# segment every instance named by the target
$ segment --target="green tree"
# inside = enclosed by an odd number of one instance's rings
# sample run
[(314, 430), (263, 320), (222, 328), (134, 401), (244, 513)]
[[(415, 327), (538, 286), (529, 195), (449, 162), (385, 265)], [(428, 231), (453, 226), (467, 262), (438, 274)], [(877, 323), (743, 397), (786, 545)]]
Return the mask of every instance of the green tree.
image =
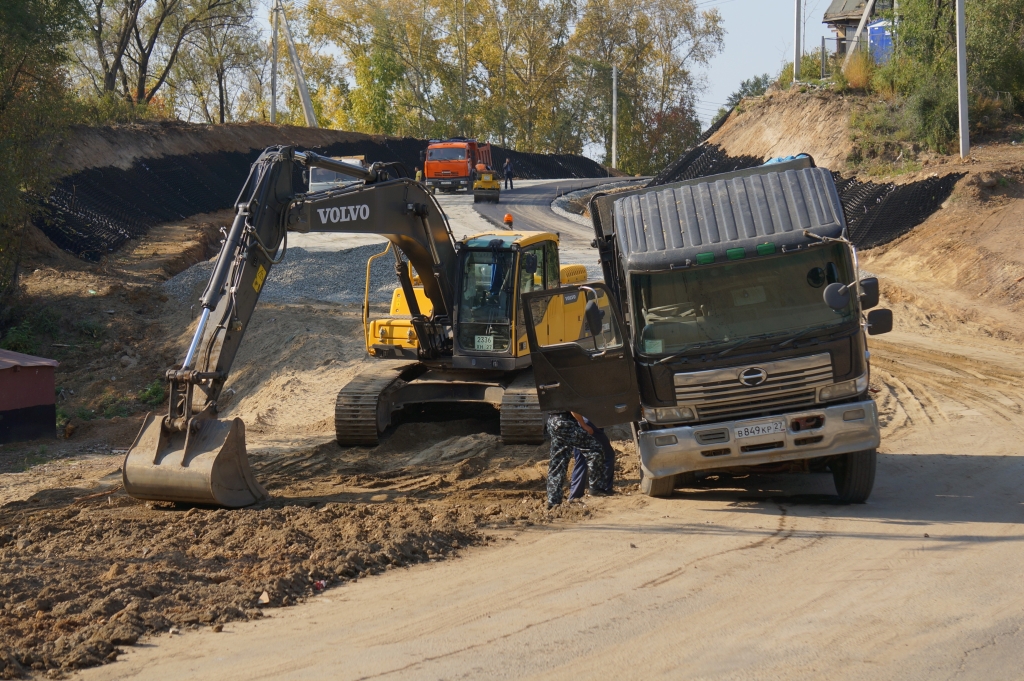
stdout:
[(357, 87), (351, 94), (352, 114), (356, 122), (364, 131), (383, 134), (395, 134), (397, 130), (397, 118), (394, 97), (396, 88), (402, 77), (402, 69), (386, 25), (375, 26), (367, 53), (355, 61), (354, 70)]
[(728, 96), (726, 103), (729, 108), (734, 107), (740, 103), (744, 98), (762, 96), (775, 79), (770, 74), (766, 73), (765, 74), (741, 81), (739, 88), (734, 92)]
[(170, 85), (174, 91), (179, 113), (188, 119), (196, 118), (197, 113), (208, 123), (223, 123), (235, 119), (234, 110), (242, 89), (261, 84), (253, 82), (252, 76), (265, 67), (266, 51), (255, 29), (253, 0), (241, 0), (232, 6), (236, 14), (229, 18), (225, 17), (215, 25), (210, 21), (187, 37), (172, 71)]
[(28, 197), (46, 194), (56, 171), (53, 154), (76, 110), (69, 91), (65, 68), (71, 56), (66, 47), (82, 26), (82, 11), (76, 0), (7, 0), (0, 3), (0, 158), (4, 159), (0, 167), (0, 298), (10, 288), (17, 260), (17, 233), (34, 208)]

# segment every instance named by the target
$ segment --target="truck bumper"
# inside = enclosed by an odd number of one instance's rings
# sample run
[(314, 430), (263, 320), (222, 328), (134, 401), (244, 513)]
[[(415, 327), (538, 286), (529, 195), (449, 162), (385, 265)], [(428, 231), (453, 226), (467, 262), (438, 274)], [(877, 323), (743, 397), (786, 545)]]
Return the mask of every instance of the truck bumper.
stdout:
[(428, 187), (442, 189), (464, 189), (468, 190), (470, 186), (469, 178), (428, 178), (424, 181)]
[[(881, 444), (876, 402), (869, 400), (820, 408), (771, 417), (639, 432), (638, 445), (642, 466), (646, 475), (657, 478), (686, 472), (802, 460), (872, 449)], [(786, 424), (785, 431), (736, 440), (736, 428), (753, 423), (763, 423), (782, 419)], [(820, 427), (795, 431), (793, 427), (794, 420), (824, 417)]]

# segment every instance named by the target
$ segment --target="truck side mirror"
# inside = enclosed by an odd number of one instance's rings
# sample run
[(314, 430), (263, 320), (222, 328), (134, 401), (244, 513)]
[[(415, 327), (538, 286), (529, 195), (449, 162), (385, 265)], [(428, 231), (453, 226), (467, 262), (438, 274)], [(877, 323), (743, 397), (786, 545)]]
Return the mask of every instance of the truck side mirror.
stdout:
[(424, 163), (426, 159), (426, 151), (421, 151), (419, 155), (420, 163)]
[(523, 255), (523, 268), (527, 273), (532, 275), (536, 273), (538, 268), (538, 260), (535, 253), (527, 253)]
[(876, 307), (879, 302), (879, 284), (878, 279), (874, 277), (870, 277), (860, 281), (861, 296), (860, 296), (862, 309), (866, 310)]
[(823, 295), (824, 302), (833, 310), (840, 310), (848, 306), (850, 299), (850, 287), (837, 282), (829, 284), (824, 290)]
[(891, 310), (887, 309), (877, 309), (867, 313), (867, 331), (869, 335), (878, 335), (887, 333), (891, 331), (893, 327), (893, 315)]
[(586, 305), (584, 314), (587, 324), (590, 331), (591, 335), (595, 337), (595, 347), (596, 345), (596, 336), (602, 332), (603, 326), (603, 320), (605, 313), (600, 308), (596, 300), (589, 300)]

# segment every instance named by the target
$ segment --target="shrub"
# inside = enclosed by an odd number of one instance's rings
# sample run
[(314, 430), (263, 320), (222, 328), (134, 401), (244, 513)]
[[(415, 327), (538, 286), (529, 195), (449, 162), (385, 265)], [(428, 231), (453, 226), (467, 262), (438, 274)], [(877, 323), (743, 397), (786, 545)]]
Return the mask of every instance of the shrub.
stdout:
[(163, 403), (167, 397), (164, 382), (158, 379), (154, 381), (141, 392), (138, 396), (139, 401), (152, 406), (157, 406)]
[(1005, 113), (1002, 102), (997, 99), (983, 95), (978, 95), (969, 101), (969, 119), (972, 132), (977, 133), (985, 133), (1001, 127)]
[(845, 78), (848, 84), (849, 88), (857, 90), (866, 90), (870, 87), (875, 66), (874, 59), (868, 50), (858, 50), (853, 55), (843, 70)]
[(97, 322), (90, 320), (80, 320), (76, 326), (79, 333), (85, 336), (93, 338), (102, 338), (105, 334), (105, 328)]
[(28, 354), (35, 354), (37, 351), (36, 340), (32, 330), (32, 326), (28, 320), (24, 320), (21, 324), (9, 328), (0, 339), (0, 348), (16, 352)]
[(904, 113), (907, 118), (907, 125), (914, 132), (914, 137), (932, 149), (944, 153), (949, 153), (950, 144), (958, 138), (958, 114), (957, 97), (955, 80), (942, 80), (935, 78), (919, 86), (913, 94), (908, 98)]
[(113, 396), (108, 396), (101, 402), (102, 415), (106, 418), (111, 418), (117, 416), (123, 417), (128, 416), (131, 412), (127, 404), (120, 398)]

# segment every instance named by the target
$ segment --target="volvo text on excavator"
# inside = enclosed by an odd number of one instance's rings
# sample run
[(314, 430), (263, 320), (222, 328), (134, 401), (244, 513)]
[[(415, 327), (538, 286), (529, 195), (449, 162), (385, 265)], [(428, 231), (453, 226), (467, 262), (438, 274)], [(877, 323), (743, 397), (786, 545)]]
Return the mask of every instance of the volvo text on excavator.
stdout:
[[(245, 449), (245, 426), (241, 419), (218, 420), (218, 402), (234, 359), (271, 268), (285, 258), (288, 232), (380, 233), (389, 243), (379, 257), (392, 254), (399, 285), (393, 292), (389, 317), (371, 320), (368, 298), (363, 301), (364, 334), (368, 352), (377, 361), (341, 389), (336, 400), (336, 433), (341, 445), (375, 445), (398, 411), (410, 405), (429, 403), (485, 403), (499, 409), (503, 440), (533, 444), (543, 440), (544, 414), (539, 410), (520, 298), (521, 294), (585, 281), (586, 269), (581, 265), (560, 266), (556, 234), (524, 231), (500, 231), (455, 239), (443, 212), (428, 189), (385, 164), (356, 165), (287, 147), (270, 147), (256, 161), (236, 203), (236, 214), (202, 298), (199, 322), (182, 364), (167, 371), (170, 407), (166, 415), (149, 414), (126, 457), (123, 472), (124, 489), (136, 498), (241, 507), (265, 499), (268, 495), (252, 474)], [(543, 330), (554, 341), (580, 335), (586, 301), (573, 298), (553, 308)], [(302, 192), (296, 177), (317, 167), (358, 179), (314, 192)]]

